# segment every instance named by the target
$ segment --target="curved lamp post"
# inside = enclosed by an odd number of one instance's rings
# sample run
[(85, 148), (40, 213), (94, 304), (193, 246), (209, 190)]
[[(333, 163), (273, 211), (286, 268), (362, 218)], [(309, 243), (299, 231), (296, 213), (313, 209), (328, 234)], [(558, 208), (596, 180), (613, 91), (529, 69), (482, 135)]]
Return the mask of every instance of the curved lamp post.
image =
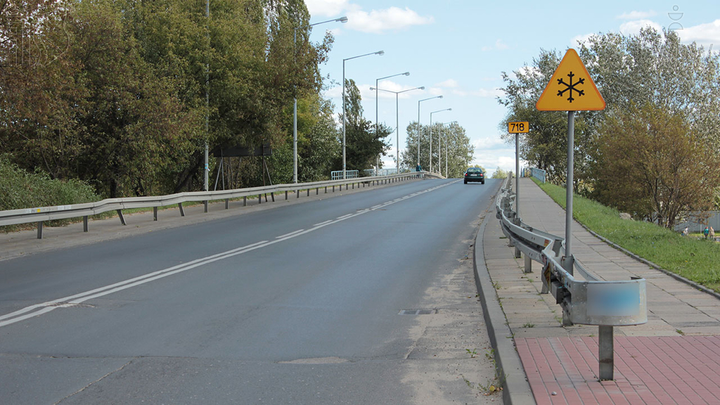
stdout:
[(399, 94), (415, 90), (423, 90), (426, 88), (423, 86), (417, 87), (400, 91), (394, 91), (382, 89), (374, 88), (371, 87), (370, 90), (375, 90), (377, 95), (378, 90), (390, 93), (394, 93), (396, 96), (396, 168), (398, 175), (399, 173), (399, 135)]
[[(432, 172), (432, 114), (446, 111), (450, 111), (453, 109), (449, 108), (446, 108), (448, 109), (437, 110), (430, 113), (430, 156), (429, 171)], [(440, 154), (440, 150), (438, 146), (438, 150)]]
[[(298, 182), (298, 165), (297, 142), (297, 95), (294, 96), (293, 119), (293, 168), (293, 182), (296, 183)], [(346, 23), (348, 20), (348, 18), (344, 16), (339, 18), (329, 20), (294, 28), (294, 48), (295, 50), (296, 43), (297, 29), (307, 29), (317, 25), (333, 22), (337, 22)]]
[[(402, 75), (406, 76), (410, 76), (410, 72), (406, 72), (383, 77), (376, 79), (375, 94), (376, 113), (375, 120), (375, 133), (377, 137), (379, 124), (378, 123), (378, 107), (379, 103), (378, 94), (378, 81)], [(376, 166), (375, 175), (378, 176), (379, 164), (379, 155), (377, 159)]]
[(343, 179), (346, 179), (346, 115), (345, 88), (345, 63), (346, 61), (363, 57), (373, 55), (384, 55), (384, 51), (380, 51), (374, 52), (343, 59), (343, 69), (342, 92), (343, 118)]
[(418, 130), (417, 151), (417, 164), (419, 167), (420, 163), (420, 133), (421, 129), (420, 122), (420, 103), (424, 101), (431, 100), (431, 99), (444, 98), (442, 97), (444, 96), (441, 95), (437, 96), (424, 99), (418, 101)]

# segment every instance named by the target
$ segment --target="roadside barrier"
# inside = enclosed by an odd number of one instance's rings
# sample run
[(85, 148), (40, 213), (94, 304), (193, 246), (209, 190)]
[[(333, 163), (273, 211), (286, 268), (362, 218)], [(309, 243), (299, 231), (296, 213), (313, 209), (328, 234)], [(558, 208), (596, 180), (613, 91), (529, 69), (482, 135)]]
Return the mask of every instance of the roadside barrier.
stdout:
[(496, 200), (496, 216), (500, 221), (502, 230), (515, 248), (515, 254), (518, 259), (521, 253), (525, 255), (525, 273), (532, 272), (532, 260), (542, 264), (542, 293), (551, 293), (563, 310), (563, 325), (568, 326), (574, 324), (599, 325), (599, 380), (613, 380), (614, 366), (613, 327), (643, 324), (647, 322), (647, 300), (645, 279), (633, 277), (629, 280), (609, 281), (599, 280), (591, 274), (575, 259), (574, 255), (565, 256), (565, 242), (563, 238), (537, 230), (522, 221), (515, 210), (516, 195), (512, 190), (511, 175), (501, 190)]
[(96, 202), (79, 204), (21, 209), (0, 211), (0, 226), (33, 223), (37, 223), (37, 239), (43, 239), (43, 222), (52, 220), (76, 218), (83, 217), (83, 232), (89, 232), (89, 216), (111, 211), (116, 211), (122, 224), (127, 225), (122, 211), (126, 209), (147, 208), (153, 208), (153, 220), (158, 221), (158, 207), (177, 205), (179, 209), (181, 216), (185, 216), (184, 209), (182, 204), (186, 202), (204, 202), (204, 212), (208, 212), (208, 201), (225, 200), (225, 209), (229, 209), (229, 200), (243, 197), (243, 205), (247, 205), (247, 198), (257, 196), (258, 202), (262, 203), (263, 194), (266, 202), (269, 193), (274, 203), (275, 195), (284, 192), (286, 201), (290, 192), (296, 192), (296, 198), (300, 198), (300, 191), (305, 190), (310, 196), (310, 190), (315, 189), (317, 195), (322, 187), (327, 194), (329, 187), (334, 192), (336, 187), (348, 189), (358, 187), (386, 184), (420, 178), (424, 178), (424, 172), (410, 172), (396, 175), (370, 177), (292, 184), (286, 184), (230, 190), (212, 191), (186, 192), (162, 196), (151, 196), (107, 199)]

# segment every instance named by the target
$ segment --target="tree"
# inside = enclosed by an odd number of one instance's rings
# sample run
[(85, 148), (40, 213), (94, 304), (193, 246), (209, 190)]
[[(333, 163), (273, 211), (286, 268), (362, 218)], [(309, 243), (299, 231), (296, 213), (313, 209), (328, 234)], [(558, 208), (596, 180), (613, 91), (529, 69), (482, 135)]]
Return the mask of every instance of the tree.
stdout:
[(648, 103), (640, 108), (632, 106), (628, 109), (610, 111), (600, 127), (599, 157), (593, 171), (597, 180), (594, 195), (597, 200), (640, 217), (653, 220), (664, 227), (672, 228), (678, 215), (683, 211), (690, 210), (702, 211), (712, 209), (715, 185), (720, 184), (720, 159), (713, 150), (704, 145), (681, 115), (673, 113), (662, 107)]
[[(376, 132), (374, 124), (363, 117), (363, 111), (360, 92), (353, 79), (347, 79), (345, 89), (346, 117), (345, 121), (346, 129), (346, 162), (347, 170), (362, 170), (374, 167), (379, 156), (385, 155), (390, 146), (385, 139), (392, 133), (392, 129), (385, 125), (379, 125)], [(342, 169), (341, 162), (339, 166)]]
[(499, 167), (497, 167), (497, 168), (493, 174), (492, 178), (495, 179), (506, 179), (508, 176), (508, 172), (505, 171)]
[[(567, 114), (563, 112), (551, 112), (539, 111), (535, 108), (535, 104), (561, 60), (561, 55), (554, 51), (541, 50), (539, 57), (534, 59), (532, 66), (525, 66), (512, 74), (502, 73), (506, 86), (503, 90), (506, 97), (498, 98), (498, 102), (509, 109), (508, 115), (500, 124), (503, 139), (509, 143), (513, 143), (515, 138), (514, 134), (508, 134), (506, 130), (508, 121), (529, 121), (530, 131), (521, 135), (520, 156), (531, 164), (547, 172), (549, 181), (559, 184), (565, 182), (567, 170)], [(574, 140), (576, 161), (575, 166), (575, 187), (587, 177), (586, 162), (591, 159), (586, 154), (593, 149), (593, 139), (586, 121), (595, 113), (583, 112), (575, 117), (575, 136)]]
[[(464, 128), (454, 121), (449, 124), (444, 125), (440, 123), (433, 124), (433, 162), (442, 162), (442, 169), (444, 174), (446, 157), (447, 156), (448, 177), (461, 177), (473, 158), (474, 152), (474, 146), (472, 146)], [(428, 170), (430, 158), (429, 138), (430, 132), (430, 126), (418, 126), (418, 122), (413, 122), (408, 125), (407, 130), (406, 148), (402, 153), (401, 163), (404, 168), (412, 170), (416, 167), (418, 159), (417, 150), (419, 133), (421, 139), (420, 158), (421, 168)], [(442, 140), (441, 151), (437, 151), (437, 141), (439, 136)], [(442, 159), (438, 160), (440, 152), (442, 153)], [(445, 151), (447, 141), (447, 153)]]

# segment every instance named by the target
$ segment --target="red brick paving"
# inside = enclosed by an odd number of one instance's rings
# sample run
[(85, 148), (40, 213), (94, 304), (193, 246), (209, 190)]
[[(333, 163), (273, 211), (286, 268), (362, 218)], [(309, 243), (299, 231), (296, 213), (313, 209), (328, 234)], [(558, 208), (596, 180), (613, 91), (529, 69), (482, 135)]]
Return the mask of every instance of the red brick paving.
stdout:
[(515, 342), (533, 393), (538, 405), (573, 404), (629, 404), (677, 404), (720, 404), (720, 336), (675, 336), (637, 337), (615, 336), (615, 368), (613, 381), (598, 381), (598, 338), (587, 337), (516, 338)]

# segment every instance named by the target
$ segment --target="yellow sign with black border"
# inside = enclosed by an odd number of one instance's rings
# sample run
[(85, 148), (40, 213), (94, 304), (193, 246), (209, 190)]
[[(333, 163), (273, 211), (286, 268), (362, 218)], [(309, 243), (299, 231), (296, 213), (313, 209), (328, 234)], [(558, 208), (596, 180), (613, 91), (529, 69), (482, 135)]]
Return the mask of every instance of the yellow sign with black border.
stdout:
[(591, 78), (581, 59), (574, 49), (569, 48), (537, 102), (536, 109), (542, 111), (588, 111), (605, 109), (606, 103)]

